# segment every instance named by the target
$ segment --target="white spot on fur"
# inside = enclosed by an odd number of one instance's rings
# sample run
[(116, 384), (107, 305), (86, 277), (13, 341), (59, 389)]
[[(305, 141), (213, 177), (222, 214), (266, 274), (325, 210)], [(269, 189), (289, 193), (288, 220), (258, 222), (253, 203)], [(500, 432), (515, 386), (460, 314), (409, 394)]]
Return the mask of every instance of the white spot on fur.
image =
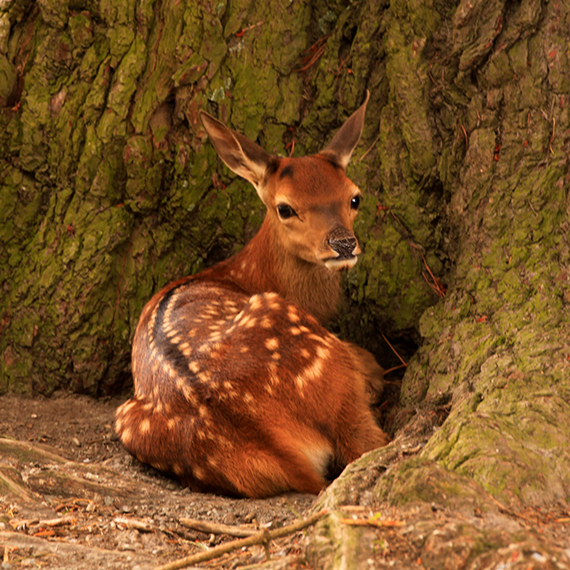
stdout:
[(262, 299), (260, 295), (255, 295), (250, 298), (249, 302), (250, 306), (250, 310), (256, 310), (261, 307), (262, 303)]
[(214, 468), (218, 468), (220, 466), (219, 461), (217, 458), (210, 456), (209, 456), (207, 460), (208, 464)]
[(317, 346), (316, 352), (317, 358), (324, 359), (328, 358), (329, 354), (330, 351), (326, 348), (321, 346)]
[(205, 371), (198, 374), (198, 378), (200, 382), (204, 383), (208, 382), (211, 378), (211, 376), (209, 372)]
[(128, 413), (131, 409), (133, 407), (137, 405), (137, 402), (133, 400), (129, 400), (129, 401), (123, 404), (118, 408), (117, 413), (123, 416)]
[(132, 438), (132, 433), (131, 428), (127, 427), (121, 432), (120, 436), (121, 440), (126, 444), (130, 443), (130, 442)]
[(267, 349), (271, 351), (276, 350), (279, 346), (279, 341), (278, 339), (274, 337), (275, 338), (270, 338), (265, 341), (265, 345)]
[(181, 386), (181, 390), (186, 400), (190, 403), (195, 404), (195, 396), (194, 392), (191, 387), (184, 383), (182, 387)]
[(146, 434), (150, 432), (150, 422), (148, 418), (145, 418), (140, 424), (140, 430), (141, 434)]
[(287, 309), (288, 316), (289, 320), (293, 323), (296, 323), (300, 321), (300, 319), (297, 308), (293, 305), (289, 305)]

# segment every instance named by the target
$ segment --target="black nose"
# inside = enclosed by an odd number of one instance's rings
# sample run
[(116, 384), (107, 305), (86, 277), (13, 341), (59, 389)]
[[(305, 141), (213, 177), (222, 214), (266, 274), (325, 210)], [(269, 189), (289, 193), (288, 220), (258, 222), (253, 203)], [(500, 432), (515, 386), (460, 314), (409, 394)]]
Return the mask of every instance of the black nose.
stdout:
[(344, 228), (338, 228), (329, 234), (328, 239), (328, 244), (335, 252), (339, 254), (339, 257), (349, 257), (353, 255), (353, 252), (357, 244), (357, 241), (354, 235)]

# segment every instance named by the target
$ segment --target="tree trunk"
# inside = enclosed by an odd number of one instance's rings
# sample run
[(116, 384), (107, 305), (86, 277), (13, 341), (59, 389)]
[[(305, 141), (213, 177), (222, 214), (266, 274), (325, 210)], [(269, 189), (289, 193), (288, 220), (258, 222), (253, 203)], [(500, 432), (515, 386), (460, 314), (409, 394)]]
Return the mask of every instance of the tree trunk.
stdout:
[[(362, 102), (367, 86), (373, 94), (361, 156), (370, 146), (370, 153), (350, 171), (369, 194), (358, 227), (368, 250), (367, 260), (350, 279), (351, 307), (338, 326), (381, 355), (392, 354), (376, 331), (379, 318), (393, 339), (417, 340), (417, 318), (434, 299), (419, 273), (419, 254), (407, 246), (398, 227), (383, 229), (376, 216), (380, 183), (376, 140), (382, 108), (388, 95), (382, 43), (383, 2), (369, 2), (366, 21), (361, 24), (363, 9), (346, 2), (232, 2), (82, 2), (30, 1), (4, 3), (0, 13), (1, 186), (0, 241), (2, 296), (0, 303), (0, 391), (47, 393), (62, 387), (92, 394), (109, 393), (129, 379), (129, 343), (142, 306), (165, 282), (200, 269), (240, 249), (258, 227), (264, 211), (251, 186), (230, 174), (219, 162), (198, 120), (198, 110), (206, 108), (274, 153), (303, 155), (320, 149), (343, 119)], [(422, 245), (436, 271), (442, 268), (433, 251), (441, 241), (422, 214), (425, 209), (415, 207), (407, 222), (423, 228)]]
[[(432, 214), (450, 264), (444, 278), (448, 287), (444, 299), (425, 311), (418, 322), (423, 343), (406, 370), (399, 407), (393, 414), (397, 438), (392, 449), (379, 450), (353, 465), (327, 492), (318, 505), (336, 509), (355, 502), (376, 509), (390, 505), (424, 505), (409, 515), (406, 540), (417, 546), (417, 559), (401, 567), (449, 568), (504, 567), (569, 567), (569, 559), (557, 544), (529, 529), (528, 520), (516, 512), (566, 505), (570, 492), (570, 389), (570, 318), (568, 116), (570, 5), (562, 2), (463, 1), (454, 8), (443, 3), (392, 3), (385, 16), (386, 67), (390, 96), (382, 112), (379, 151), (386, 194), (397, 206), (396, 214), (413, 236), (421, 235), (401, 202), (397, 202), (398, 190), (423, 189), (408, 196), (409, 203), (423, 203)], [(378, 533), (339, 524), (335, 513), (311, 536), (310, 559), (316, 567), (361, 568), (373, 557), (369, 545), (379, 542)], [(423, 446), (418, 458), (406, 459), (407, 452)], [(440, 429), (430, 428), (449, 412)], [(440, 524), (439, 508), (448, 519)]]
[[(435, 53), (447, 51), (456, 67), (432, 68), (434, 115), (440, 134), (448, 127), (439, 156), (439, 173), (449, 197), (446, 211), (449, 245), (447, 249), (453, 262), (446, 299), (425, 312), (419, 323), (424, 342), (406, 375), (401, 401), (408, 405), (428, 404), (442, 398), (449, 399), (452, 412), (442, 428), (429, 441), (421, 455), (459, 473), (473, 478), (502, 500), (538, 505), (566, 499), (570, 490), (569, 423), (563, 419), (569, 415), (570, 333), (568, 305), (570, 301), (568, 169), (569, 89), (568, 58), (570, 6), (562, 2), (461, 2), (448, 22), (451, 34)], [(460, 162), (450, 158), (459, 153), (464, 155)]]
[[(273, 153), (302, 155), (321, 149), (341, 122), (372, 91), (363, 139), (348, 172), (367, 195), (356, 228), (366, 254), (346, 280), (348, 302), (334, 330), (372, 350), (386, 368), (398, 363), (380, 333), (392, 341), (405, 360), (421, 343), (404, 376), (400, 402), (387, 419), (394, 433), (446, 419), (422, 449), (423, 469), (449, 469), (508, 503), (543, 505), (567, 499), (570, 489), (569, 427), (570, 315), (568, 168), (570, 7), (560, 0), (478, 0), (410, 2), (398, 0), (258, 2), (192, 1), (7, 1), (0, 9), (0, 201), (0, 283), (0, 391), (47, 393), (62, 387), (94, 394), (109, 393), (129, 381), (129, 342), (143, 304), (166, 282), (204, 267), (240, 249), (259, 225), (264, 211), (252, 188), (222, 167), (198, 120), (198, 110), (205, 108)], [(380, 495), (396, 502), (396, 483)]]

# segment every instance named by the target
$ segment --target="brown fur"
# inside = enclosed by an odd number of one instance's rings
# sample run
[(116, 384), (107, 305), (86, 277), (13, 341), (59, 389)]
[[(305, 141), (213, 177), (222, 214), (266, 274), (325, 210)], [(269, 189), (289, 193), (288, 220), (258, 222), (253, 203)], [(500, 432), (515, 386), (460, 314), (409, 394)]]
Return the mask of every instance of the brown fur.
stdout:
[[(367, 451), (386, 444), (389, 439), (375, 423), (367, 404), (366, 388), (381, 380), (381, 369), (369, 353), (337, 338), (323, 327), (338, 307), (340, 277), (335, 258), (331, 269), (326, 265), (336, 255), (330, 235), (341, 235), (354, 240), (353, 259), (360, 251), (351, 231), (355, 213), (350, 203), (358, 191), (343, 171), (360, 134), (363, 107), (350, 118), (323, 154), (299, 159), (276, 159), (249, 141), (211, 118), (204, 121), (219, 153), (229, 166), (254, 184), (269, 210), (257, 236), (239, 254), (193, 277), (186, 277), (165, 287), (152, 298), (142, 312), (133, 343), (134, 396), (117, 410), (116, 430), (127, 449), (142, 461), (174, 475), (193, 489), (243, 496), (261, 497), (293, 490), (317, 494), (326, 485), (331, 466), (341, 468)], [(295, 210), (295, 219), (281, 219), (277, 207), (285, 201)]]

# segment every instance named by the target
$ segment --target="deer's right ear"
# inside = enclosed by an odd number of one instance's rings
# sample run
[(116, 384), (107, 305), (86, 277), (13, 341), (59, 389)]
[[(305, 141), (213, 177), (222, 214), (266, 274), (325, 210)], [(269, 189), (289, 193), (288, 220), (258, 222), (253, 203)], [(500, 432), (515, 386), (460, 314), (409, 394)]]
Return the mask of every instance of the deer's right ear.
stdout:
[(206, 112), (201, 111), (200, 116), (203, 124), (218, 154), (225, 164), (234, 172), (252, 183), (259, 193), (260, 185), (264, 178), (268, 166), (273, 156), (258, 145), (239, 133), (229, 128)]

